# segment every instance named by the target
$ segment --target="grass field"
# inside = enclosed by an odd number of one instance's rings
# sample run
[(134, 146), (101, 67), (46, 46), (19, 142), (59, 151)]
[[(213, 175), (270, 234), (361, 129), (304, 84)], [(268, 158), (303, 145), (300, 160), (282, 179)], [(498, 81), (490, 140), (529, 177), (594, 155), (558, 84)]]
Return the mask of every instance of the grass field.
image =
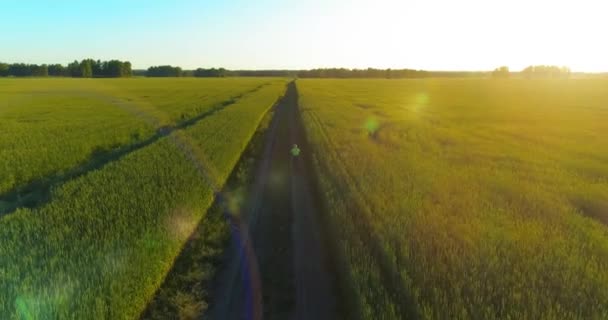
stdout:
[(222, 193), (232, 200), (228, 203), (216, 200), (193, 233), (181, 252), (157, 293), (140, 319), (154, 320), (173, 319), (211, 319), (208, 308), (219, 298), (214, 296), (214, 281), (217, 281), (218, 271), (226, 265), (225, 257), (225, 249), (230, 243), (231, 223), (225, 219), (225, 214), (237, 215), (241, 214), (234, 208), (242, 207), (245, 200), (250, 194), (256, 166), (261, 159), (260, 154), (264, 145), (265, 135), (269, 129), (275, 108), (269, 110), (261, 122), (223, 188)]
[(328, 220), (343, 277), (342, 284), (351, 304), (352, 312), (368, 319), (418, 318), (431, 319), (608, 319), (608, 205), (608, 80), (555, 80), (429, 79), (423, 80), (297, 80), (303, 117), (312, 144), (316, 168), (329, 213)]
[(71, 175), (73, 168), (87, 166), (92, 160), (108, 157), (114, 151), (148, 141), (161, 127), (177, 125), (202, 114), (264, 84), (268, 80), (256, 78), (242, 79), (111, 79), (18, 79), (0, 79), (0, 169), (0, 195), (13, 192), (12, 201), (21, 193), (23, 203), (27, 201), (27, 194), (34, 185), (47, 183), (49, 179), (61, 179)]
[[(310, 145), (302, 153), (311, 153), (327, 215), (322, 218), (341, 294), (339, 298), (347, 318), (384, 319), (608, 319), (608, 89), (608, 79), (532, 80), (516, 79), (326, 80), (297, 80), (300, 109)], [(207, 309), (212, 278), (229, 231), (216, 205), (209, 220), (203, 220), (213, 201), (213, 192), (221, 190), (255, 133), (269, 125), (268, 110), (285, 91), (286, 80), (266, 78), (233, 78), (225, 79), (0, 79), (0, 319), (134, 319), (147, 309), (149, 319), (199, 315)], [(233, 177), (234, 188), (248, 184), (254, 161), (245, 160)], [(279, 282), (279, 274), (262, 274)]]
[[(46, 178), (90, 160), (92, 149), (116, 147), (149, 137), (155, 137), (67, 180), (52, 180), (48, 202), (29, 208), (21, 208), (0, 218), (0, 319), (133, 319), (140, 315), (160, 285), (186, 240), (204, 216), (213, 199), (213, 190), (223, 185), (264, 115), (285, 90), (285, 81), (273, 79), (230, 79), (210, 80), (186, 79), (68, 80), (64, 79), (18, 80), (0, 80), (0, 95), (7, 97), (0, 106), (2, 126), (2, 162), (0, 176), (20, 177), (2, 185), (6, 191), (32, 179)], [(19, 119), (39, 119), (35, 127)], [(18, 173), (37, 171), (28, 178)], [(14, 139), (26, 139), (24, 143), (15, 144)], [(45, 159), (58, 159), (47, 165)], [(24, 169), (14, 169), (17, 164), (24, 165)], [(168, 130), (156, 130), (168, 126), (174, 129)]]

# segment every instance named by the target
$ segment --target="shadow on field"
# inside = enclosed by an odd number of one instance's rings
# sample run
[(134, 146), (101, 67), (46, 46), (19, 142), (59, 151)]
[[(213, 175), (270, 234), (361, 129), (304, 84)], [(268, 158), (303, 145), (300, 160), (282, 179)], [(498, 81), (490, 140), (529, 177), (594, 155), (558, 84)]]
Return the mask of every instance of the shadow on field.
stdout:
[[(357, 289), (351, 271), (351, 267), (347, 257), (344, 253), (345, 248), (339, 247), (343, 240), (339, 239), (341, 231), (345, 228), (338, 223), (351, 224), (354, 230), (347, 236), (358, 239), (349, 242), (358, 242), (369, 255), (371, 260), (378, 264), (378, 270), (382, 285), (388, 294), (387, 298), (396, 309), (397, 313), (407, 319), (420, 319), (420, 312), (417, 308), (413, 297), (405, 284), (398, 268), (400, 262), (393, 261), (382, 245), (387, 242), (373, 227), (369, 211), (355, 178), (352, 173), (341, 167), (334, 167), (333, 170), (339, 170), (345, 180), (331, 179), (337, 175), (324, 177), (340, 192), (353, 194), (345, 197), (352, 200), (344, 204), (347, 208), (343, 211), (349, 213), (348, 221), (332, 218), (327, 214), (322, 215), (323, 219), (321, 226), (327, 230), (323, 233), (328, 237), (326, 242), (331, 252), (330, 255), (337, 281), (339, 293), (342, 299), (342, 309), (346, 319), (361, 319), (363, 314), (360, 298), (356, 295)], [(324, 140), (328, 142), (334, 158), (339, 162), (343, 162), (337, 147), (332, 142), (320, 121), (314, 113), (307, 113), (308, 117), (317, 125)], [(319, 175), (316, 173), (311, 175), (315, 181), (318, 199), (325, 199), (320, 193), (320, 186)], [(314, 154), (308, 164), (315, 163), (323, 168), (323, 163), (314, 160)], [(320, 201), (325, 207), (324, 212), (329, 212), (328, 205), (325, 201)], [(332, 172), (330, 168), (324, 167), (325, 172)], [(375, 139), (372, 134), (369, 139)], [(390, 244), (394, 246), (399, 244)]]
[(213, 203), (183, 248), (156, 294), (140, 317), (143, 320), (180, 319), (201, 319), (206, 312), (210, 302), (213, 302), (214, 280), (219, 270), (224, 267), (224, 253), (230, 242), (231, 228), (238, 228), (240, 224), (236, 216), (232, 214), (250, 194), (254, 175), (254, 170), (258, 165), (269, 123), (276, 107), (276, 103), (264, 117), (256, 131), (222, 189), (221, 193), (217, 194)]
[(253, 180), (250, 185), (246, 201), (239, 211), (228, 214), (232, 232), (231, 245), (227, 248), (223, 270), (217, 276), (211, 307), (206, 318), (217, 319), (287, 319), (295, 303), (293, 282), (291, 240), (289, 229), (291, 222), (290, 207), (288, 199), (288, 174), (285, 162), (275, 163), (274, 158), (280, 157), (280, 150), (285, 149), (285, 143), (279, 143), (279, 136), (285, 136), (286, 122), (280, 119), (284, 113), (284, 97), (274, 109), (274, 113), (263, 142), (263, 147), (259, 152)]
[[(124, 146), (117, 146), (109, 150), (105, 149), (94, 150), (91, 155), (89, 160), (82, 164), (66, 171), (35, 180), (24, 186), (19, 187), (0, 196), (0, 217), (11, 213), (19, 208), (28, 208), (32, 209), (41, 206), (50, 201), (53, 190), (71, 180), (103, 167), (109, 163), (116, 161), (133, 152), (152, 144), (175, 131), (185, 129), (237, 102), (240, 99), (261, 89), (265, 85), (261, 85), (253, 89), (231, 98), (218, 104), (210, 109), (191, 118), (180, 122), (173, 126), (167, 126), (156, 128), (156, 133), (146, 139)], [(137, 140), (138, 136), (133, 139)]]
[[(340, 296), (337, 292), (330, 254), (320, 222), (321, 209), (315, 191), (309, 157), (304, 155), (311, 152), (299, 117), (297, 89), (293, 81), (288, 86), (285, 96), (278, 104), (266, 139), (264, 151), (257, 170), (251, 193), (240, 217), (231, 218), (233, 240), (227, 252), (226, 267), (218, 276), (216, 292), (208, 317), (212, 319), (341, 319)], [(290, 151), (294, 143), (302, 145), (302, 156), (292, 157)]]

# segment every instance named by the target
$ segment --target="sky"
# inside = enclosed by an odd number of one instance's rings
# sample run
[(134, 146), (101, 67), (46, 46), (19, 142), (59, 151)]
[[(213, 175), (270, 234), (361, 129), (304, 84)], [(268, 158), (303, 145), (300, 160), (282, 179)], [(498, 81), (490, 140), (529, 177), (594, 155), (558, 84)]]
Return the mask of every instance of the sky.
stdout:
[(131, 61), (135, 69), (143, 69), (153, 65), (176, 65), (186, 69), (202, 67), (224, 67), (230, 69), (304, 69), (326, 67), (367, 68), (406, 68), (432, 70), (490, 70), (505, 64), (515, 72), (529, 65), (544, 64), (569, 66), (573, 71), (608, 72), (608, 17), (608, 3), (603, 0), (458, 0), (281, 0), (234, 1), (176, 0), (114, 0), (92, 1), (57, 0), (42, 1), (28, 0), (3, 0), (0, 4), (0, 62), (67, 63), (76, 59), (91, 58), (104, 60), (115, 59)]

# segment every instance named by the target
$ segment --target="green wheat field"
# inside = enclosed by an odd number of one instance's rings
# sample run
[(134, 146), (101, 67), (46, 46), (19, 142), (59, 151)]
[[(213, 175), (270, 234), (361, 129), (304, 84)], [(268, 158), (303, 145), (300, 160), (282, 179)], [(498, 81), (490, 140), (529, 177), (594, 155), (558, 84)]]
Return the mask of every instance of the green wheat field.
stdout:
[(314, 146), (315, 163), (328, 206), (332, 234), (357, 308), (364, 318), (393, 319), (405, 317), (431, 319), (608, 319), (608, 203), (608, 80), (427, 79), (423, 80), (298, 80), (300, 103), (308, 134)]
[[(16, 206), (37, 203), (35, 209), (21, 208), (0, 218), (0, 319), (132, 319), (138, 317), (159, 287), (187, 239), (204, 216), (213, 199), (213, 186), (223, 184), (265, 114), (283, 93), (287, 81), (267, 79), (228, 79), (208, 80), (186, 79), (135, 79), (113, 80), (36, 79), (18, 80), (0, 80), (0, 163), (1, 191), (17, 189)], [(47, 179), (57, 185), (46, 195), (28, 193), (28, 187), (36, 191)], [(120, 157), (97, 169), (94, 163), (109, 161), (114, 154), (103, 150), (125, 153)], [(201, 172), (196, 163), (202, 162), (210, 172)], [(188, 126), (183, 125), (198, 115), (200, 121)], [(166, 134), (166, 128), (172, 126), (176, 129)], [(87, 174), (77, 174), (81, 166)]]
[[(322, 218), (349, 309), (363, 319), (608, 319), (608, 79), (431, 79), (296, 79), (300, 112), (310, 145), (315, 173), (327, 214)], [(222, 188), (264, 117), (284, 93), (289, 78), (233, 78), (212, 79), (178, 78), (84, 79), (0, 79), (0, 319), (131, 319), (139, 317), (155, 295), (180, 252), (212, 204), (214, 188)]]

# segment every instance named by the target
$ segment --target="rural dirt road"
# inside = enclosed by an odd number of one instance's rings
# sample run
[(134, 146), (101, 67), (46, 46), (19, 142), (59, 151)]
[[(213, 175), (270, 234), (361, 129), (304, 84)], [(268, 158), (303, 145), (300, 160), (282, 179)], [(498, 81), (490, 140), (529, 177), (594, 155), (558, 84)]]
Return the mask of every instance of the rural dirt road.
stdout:
[[(232, 218), (232, 240), (227, 257), (226, 266), (218, 278), (214, 300), (208, 316), (213, 319), (338, 319), (334, 279), (331, 273), (318, 215), (321, 207), (315, 193), (309, 149), (299, 114), (296, 85), (291, 82), (284, 97), (276, 107), (274, 116), (265, 138), (265, 145), (259, 160), (250, 192), (238, 218)], [(300, 156), (292, 159), (290, 149), (295, 142), (303, 152)]]

